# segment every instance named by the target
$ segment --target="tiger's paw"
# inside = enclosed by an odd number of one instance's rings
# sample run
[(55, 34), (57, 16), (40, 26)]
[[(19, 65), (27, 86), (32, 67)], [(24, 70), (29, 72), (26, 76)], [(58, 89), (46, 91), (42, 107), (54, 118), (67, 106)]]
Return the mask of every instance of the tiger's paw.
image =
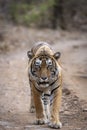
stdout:
[(51, 128), (58, 129), (62, 128), (62, 123), (61, 122), (55, 123), (56, 122), (51, 122), (47, 125)]
[(38, 119), (33, 123), (36, 125), (42, 125), (47, 123), (47, 121), (43, 118), (39, 119)]

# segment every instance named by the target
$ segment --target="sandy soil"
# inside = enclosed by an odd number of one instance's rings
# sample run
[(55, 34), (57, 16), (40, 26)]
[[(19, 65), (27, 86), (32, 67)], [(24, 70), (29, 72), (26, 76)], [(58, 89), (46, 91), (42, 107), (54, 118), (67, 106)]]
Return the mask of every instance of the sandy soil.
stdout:
[(36, 41), (44, 41), (49, 42), (56, 52), (57, 50), (61, 52), (61, 63), (63, 74), (63, 89), (62, 104), (60, 112), (60, 117), (63, 124), (63, 126), (62, 130), (87, 130), (87, 35), (86, 33), (78, 32), (68, 32), (56, 31), (45, 29), (44, 30), (30, 29), (22, 27), (21, 26), (17, 27), (10, 25), (4, 27), (5, 31), (4, 30), (4, 35), (0, 42), (0, 96), (0, 130), (49, 130), (51, 129), (47, 127), (47, 125), (40, 126), (36, 125), (32, 125), (35, 118), (35, 113), (33, 114), (29, 113), (30, 101), (30, 90), (28, 82), (27, 71), (27, 63), (28, 59), (26, 53)]

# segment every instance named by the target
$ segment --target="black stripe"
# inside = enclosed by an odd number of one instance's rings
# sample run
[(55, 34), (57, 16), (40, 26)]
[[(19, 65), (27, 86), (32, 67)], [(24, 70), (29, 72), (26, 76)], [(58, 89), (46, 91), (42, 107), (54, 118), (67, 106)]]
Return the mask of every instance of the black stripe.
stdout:
[(51, 86), (59, 79), (57, 78), (54, 82), (49, 85)]
[(60, 87), (60, 84), (59, 86), (52, 90), (51, 93), (52, 95), (53, 93), (56, 89)]
[(50, 94), (44, 94), (44, 96), (50, 96)]
[(44, 92), (35, 87), (35, 89), (41, 93), (42, 93)]
[[(40, 90), (35, 87), (36, 90), (42, 93), (43, 91)], [(29, 81), (33, 84), (31, 80), (29, 78)]]
[(30, 79), (28, 80), (31, 82), (32, 82)]

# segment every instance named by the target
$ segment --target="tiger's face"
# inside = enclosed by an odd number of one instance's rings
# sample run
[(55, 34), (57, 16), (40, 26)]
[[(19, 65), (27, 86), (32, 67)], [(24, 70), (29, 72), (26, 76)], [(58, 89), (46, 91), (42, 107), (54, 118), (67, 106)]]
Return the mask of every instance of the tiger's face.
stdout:
[(35, 80), (40, 87), (46, 87), (50, 86), (50, 84), (54, 82), (56, 79), (57, 81), (58, 75), (58, 66), (56, 64), (55, 60), (52, 58), (48, 56), (39, 56), (34, 59), (33, 60), (31, 64), (31, 72)]

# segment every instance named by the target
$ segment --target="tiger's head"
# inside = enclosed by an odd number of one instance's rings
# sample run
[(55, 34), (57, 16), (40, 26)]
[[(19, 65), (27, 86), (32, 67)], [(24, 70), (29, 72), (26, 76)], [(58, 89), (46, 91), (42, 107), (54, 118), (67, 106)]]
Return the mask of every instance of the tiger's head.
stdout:
[(40, 54), (36, 56), (32, 55), (32, 54), (29, 50), (28, 53), (27, 53), (31, 63), (30, 66), (30, 72), (29, 72), (32, 76), (32, 77), (36, 83), (37, 83), (40, 88), (46, 88), (50, 86), (50, 84), (51, 84), (58, 79), (59, 71), (58, 62), (57, 62), (60, 57), (61, 53), (60, 55), (60, 52), (56, 52), (54, 55), (44, 54)]

